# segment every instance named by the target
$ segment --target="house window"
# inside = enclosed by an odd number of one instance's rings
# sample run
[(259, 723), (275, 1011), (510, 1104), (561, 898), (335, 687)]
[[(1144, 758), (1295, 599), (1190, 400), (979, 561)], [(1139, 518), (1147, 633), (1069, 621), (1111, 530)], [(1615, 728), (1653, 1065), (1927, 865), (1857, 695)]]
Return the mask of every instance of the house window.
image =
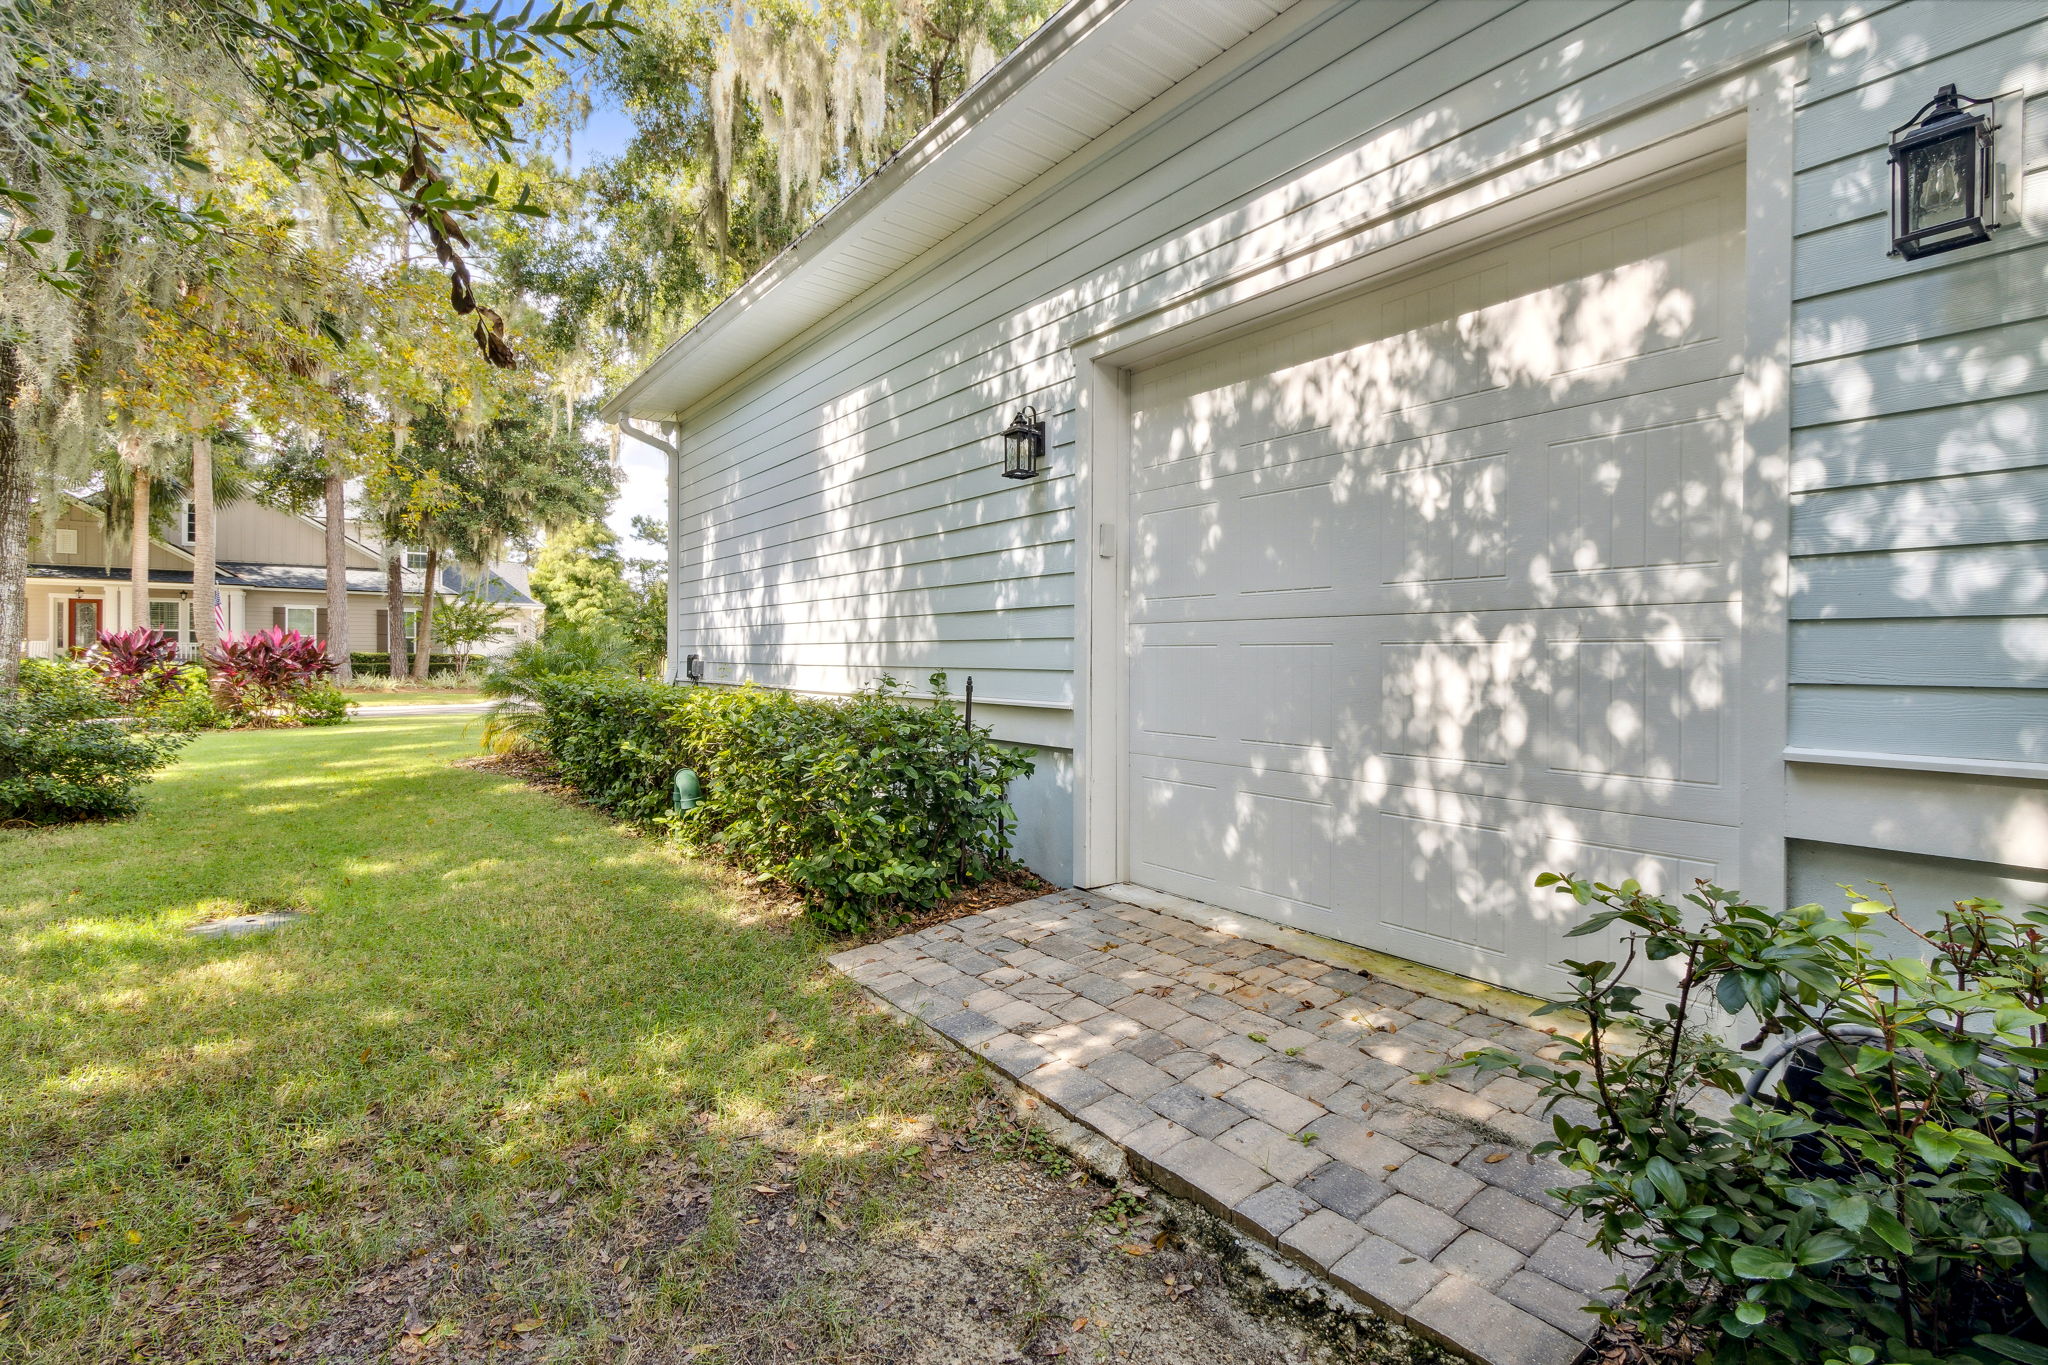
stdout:
[(184, 504), (184, 540), (187, 545), (196, 543), (197, 530), (196, 511), (196, 503), (188, 499)]
[(405, 554), (404, 563), (406, 568), (410, 570), (424, 571), (427, 567), (428, 553), (423, 550), (407, 550)]
[(64, 556), (75, 556), (79, 553), (78, 544), (78, 532), (74, 529), (60, 529), (55, 530), (53, 547), (55, 555)]
[(286, 628), (308, 637), (316, 637), (318, 632), (318, 609), (314, 607), (289, 606), (284, 609), (284, 623)]
[(180, 604), (175, 601), (153, 600), (149, 603), (149, 624), (152, 629), (166, 633), (175, 641), (181, 638), (181, 615)]
[(406, 646), (408, 653), (414, 652), (417, 648), (418, 614), (417, 610), (407, 610), (404, 614), (404, 631)]

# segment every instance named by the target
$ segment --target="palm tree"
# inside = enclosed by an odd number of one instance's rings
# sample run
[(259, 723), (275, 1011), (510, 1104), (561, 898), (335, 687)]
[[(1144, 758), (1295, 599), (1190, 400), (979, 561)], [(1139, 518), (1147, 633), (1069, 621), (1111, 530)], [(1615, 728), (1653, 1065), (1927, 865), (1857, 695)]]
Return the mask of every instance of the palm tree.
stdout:
[(629, 674), (632, 654), (623, 633), (607, 622), (583, 627), (561, 623), (549, 627), (539, 638), (519, 643), (484, 675), (478, 690), (497, 702), (485, 720), (481, 743), (488, 753), (506, 754), (536, 747), (534, 732), (539, 716), (535, 701), (539, 684), (549, 679), (576, 674)]
[(246, 463), (248, 438), (242, 432), (226, 431), (192, 439), (190, 476), (169, 461), (170, 447), (158, 447), (132, 429), (117, 438), (117, 459), (103, 470), (106, 495), (101, 505), (102, 523), (111, 541), (129, 540), (130, 582), (136, 605), (131, 611), (131, 625), (149, 625), (148, 561), (150, 540), (178, 538), (177, 511), (186, 498), (194, 504), (192, 628), (202, 652), (216, 642), (212, 608), (217, 581), (214, 509), (252, 495), (252, 483)]
[(134, 628), (149, 628), (149, 567), (152, 526), (152, 445), (144, 432), (131, 426), (124, 428), (116, 439), (120, 464), (128, 479), (131, 605), (129, 625)]

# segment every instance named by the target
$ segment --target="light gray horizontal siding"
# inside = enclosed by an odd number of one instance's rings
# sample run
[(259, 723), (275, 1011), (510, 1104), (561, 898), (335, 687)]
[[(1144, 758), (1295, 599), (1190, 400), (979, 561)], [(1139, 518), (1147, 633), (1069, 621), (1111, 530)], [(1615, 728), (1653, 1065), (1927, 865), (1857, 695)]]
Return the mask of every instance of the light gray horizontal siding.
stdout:
[(2037, 629), (2038, 617), (1941, 617), (1914, 619), (1799, 621), (1791, 632), (1791, 682), (1861, 686), (1998, 687), (2019, 683), (2034, 686), (2048, 685), (2048, 635)]
[(1921, 618), (1935, 616), (2031, 616), (2048, 612), (2048, 547), (2037, 542), (2019, 545), (1801, 557), (1793, 566), (1793, 619)]
[(1827, 685), (1805, 684), (1792, 689), (1791, 726), (1797, 747), (1960, 759), (2048, 762), (2048, 692), (2038, 688), (1995, 689)]
[[(1795, 747), (1944, 759), (2039, 761), (2048, 755), (2048, 90), (2048, 15), (2038, 3), (1907, 1), (1856, 18), (1842, 7), (1801, 2), (1801, 13), (1831, 29), (1813, 54), (1797, 117), (1794, 357), (1794, 470), (1790, 741)], [(2024, 90), (2025, 216), (1984, 245), (1913, 264), (1888, 257), (1886, 138), (1946, 82), (1976, 96)]]
[[(1787, 31), (1786, 1), (1544, 0), (1429, 4), (1401, 2), (1331, 6), (1285, 45), (1250, 44), (1190, 99), (1174, 93), (1017, 197), (1015, 213), (935, 247), (916, 270), (861, 298), (683, 417), (680, 506), (673, 528), (679, 645), (762, 681), (843, 690), (882, 668), (973, 670), (980, 695), (1057, 704), (1071, 697), (1071, 651), (1040, 631), (1070, 620), (1073, 589), (1072, 377), (1066, 349), (1074, 340), (1206, 290), (1220, 277), (1340, 232), (1445, 178), (1507, 163), (1560, 127), (1655, 92), (1681, 73), (1750, 51)], [(1050, 414), (1051, 476), (1021, 487), (999, 479), (995, 434), (1025, 400)], [(976, 626), (976, 613), (1016, 608), (1038, 623), (1019, 634)]]

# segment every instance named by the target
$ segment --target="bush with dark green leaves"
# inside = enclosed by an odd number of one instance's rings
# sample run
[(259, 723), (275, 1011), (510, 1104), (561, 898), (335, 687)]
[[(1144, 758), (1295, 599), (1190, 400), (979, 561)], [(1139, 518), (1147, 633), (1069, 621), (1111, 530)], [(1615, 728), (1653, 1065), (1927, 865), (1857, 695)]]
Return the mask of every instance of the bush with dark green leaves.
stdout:
[[(1488, 1049), (1460, 1062), (1536, 1082), (1555, 1107), (1555, 1141), (1541, 1145), (1588, 1179), (1557, 1194), (1590, 1220), (1602, 1248), (1648, 1256), (1648, 1271), (1608, 1315), (1674, 1351), (1670, 1358), (1729, 1364), (1912, 1362), (1916, 1365), (2048, 1365), (2048, 910), (2009, 912), (1993, 901), (1959, 901), (1930, 932), (1910, 926), (1885, 891), (1833, 914), (1814, 904), (1776, 912), (1704, 883), (1680, 907), (1626, 882), (1616, 888), (1547, 873), (1540, 881), (1599, 908), (1572, 933), (1622, 932), (1624, 961), (1565, 961), (1573, 992), (1544, 1011), (1581, 1013), (1590, 1029), (1551, 1066)], [(1667, 993), (1645, 993), (1645, 962), (1670, 971)], [(1725, 1015), (1721, 1032), (1703, 1026), (1710, 1007)]]
[[(856, 930), (889, 913), (923, 908), (1011, 868), (1007, 784), (1033, 771), (1027, 756), (992, 739), (986, 727), (970, 727), (945, 693), (945, 675), (937, 674), (930, 699), (914, 699), (891, 680), (849, 699), (821, 699), (756, 688), (681, 687), (609, 676), (573, 675), (536, 681), (531, 695), (541, 708), (532, 734), (586, 798), (631, 820), (669, 824), (691, 845), (718, 851), (752, 872), (786, 883), (804, 895), (816, 917), (834, 930)], [(679, 817), (670, 813), (674, 774), (683, 767), (698, 772), (702, 794), (694, 810)]]
[(187, 737), (142, 721), (118, 718), (119, 707), (89, 668), (25, 659), (17, 691), (0, 694), (0, 821), (41, 825), (131, 813), (139, 803), (138, 787), (173, 759)]

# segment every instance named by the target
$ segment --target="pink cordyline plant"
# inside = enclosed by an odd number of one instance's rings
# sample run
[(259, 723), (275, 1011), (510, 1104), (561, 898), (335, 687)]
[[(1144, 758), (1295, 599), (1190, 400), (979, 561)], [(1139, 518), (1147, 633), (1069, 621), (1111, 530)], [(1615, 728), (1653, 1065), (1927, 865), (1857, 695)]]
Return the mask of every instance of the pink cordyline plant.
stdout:
[(214, 671), (223, 702), (246, 713), (265, 707), (284, 704), (294, 695), (323, 678), (335, 668), (335, 662), (328, 656), (325, 643), (285, 628), (273, 627), (240, 636), (226, 636), (206, 657)]
[(136, 628), (125, 631), (98, 633), (94, 665), (105, 678), (140, 678), (149, 674), (160, 666), (174, 662), (177, 648), (175, 640), (168, 633), (150, 628)]
[(105, 691), (119, 703), (131, 704), (164, 684), (176, 671), (176, 641), (166, 632), (144, 627), (114, 632), (98, 632), (96, 646), (88, 656), (88, 662), (98, 676)]

